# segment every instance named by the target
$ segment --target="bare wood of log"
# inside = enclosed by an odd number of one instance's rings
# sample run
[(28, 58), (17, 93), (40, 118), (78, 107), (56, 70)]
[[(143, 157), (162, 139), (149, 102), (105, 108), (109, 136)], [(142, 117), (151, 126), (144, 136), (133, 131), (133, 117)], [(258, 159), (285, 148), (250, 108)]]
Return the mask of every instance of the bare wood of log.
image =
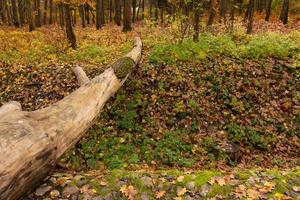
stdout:
[(21, 110), (20, 104), (14, 102), (3, 105), (0, 109), (0, 199), (11, 200), (18, 199), (26, 192), (34, 187), (56, 164), (58, 160), (64, 152), (77, 142), (85, 132), (91, 125), (103, 107), (105, 103), (122, 85), (127, 78), (131, 71), (139, 62), (141, 58), (142, 44), (140, 38), (135, 38), (133, 48), (125, 57), (121, 58), (114, 63), (105, 71), (91, 80), (88, 79), (83, 70), (79, 68), (75, 69), (77, 78), (81, 87), (60, 101), (46, 108), (30, 112)]

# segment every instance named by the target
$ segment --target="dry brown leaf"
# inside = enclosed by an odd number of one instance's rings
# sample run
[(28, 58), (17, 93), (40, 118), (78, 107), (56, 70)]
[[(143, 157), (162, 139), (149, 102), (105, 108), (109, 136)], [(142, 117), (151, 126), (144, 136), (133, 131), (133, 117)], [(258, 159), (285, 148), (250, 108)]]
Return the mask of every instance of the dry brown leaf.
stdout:
[(181, 196), (185, 194), (187, 192), (186, 188), (182, 188), (177, 191), (177, 196)]
[(180, 176), (177, 178), (177, 182), (182, 182), (184, 180), (184, 176)]
[(135, 195), (136, 197), (137, 192), (133, 186), (132, 185), (126, 186), (128, 185), (123, 185), (120, 189), (121, 192), (127, 197), (128, 197), (129, 200), (135, 200)]
[(247, 191), (247, 195), (249, 199), (256, 200), (254, 199), (259, 199), (261, 195), (259, 191), (252, 189), (248, 189)]
[(156, 199), (160, 199), (160, 198), (164, 197), (164, 196), (166, 193), (166, 191), (158, 191), (158, 193), (157, 191), (155, 195)]

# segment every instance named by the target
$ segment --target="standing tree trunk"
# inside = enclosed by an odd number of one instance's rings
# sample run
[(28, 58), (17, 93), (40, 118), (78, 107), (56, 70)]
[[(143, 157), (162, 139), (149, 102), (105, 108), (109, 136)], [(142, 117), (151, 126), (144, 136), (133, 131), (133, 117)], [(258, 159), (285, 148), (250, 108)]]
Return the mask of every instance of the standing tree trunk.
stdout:
[(280, 20), (284, 23), (282, 24), (286, 24), (288, 23), (288, 19), (289, 5), (289, 0), (284, 0), (283, 3), (281, 12), (280, 16)]
[(103, 3), (102, 1), (104, 0), (97, 0), (96, 3), (96, 29), (100, 29), (102, 27), (103, 23), (103, 18), (102, 20), (103, 14)]
[(17, 1), (15, 0), (11, 0), (12, 9), (13, 23), (16, 27), (20, 27), (19, 15), (17, 5)]
[(267, 0), (266, 8), (266, 12), (265, 21), (269, 21), (271, 13), (272, 0)]
[(50, 10), (49, 17), (49, 24), (52, 24), (53, 22), (53, 0), (49, 0), (49, 6)]
[(97, 117), (108, 99), (116, 93), (126, 80), (133, 68), (137, 66), (141, 58), (142, 43), (140, 39), (136, 37), (133, 49), (125, 56), (119, 59), (100, 75), (90, 80), (84, 72), (81, 67), (75, 66), (73, 70), (81, 87), (62, 100), (49, 107), (30, 112), (22, 111), (19, 103), (15, 102), (11, 102), (3, 105), (0, 109), (0, 175), (0, 199), (5, 200), (15, 200), (19, 198), (44, 178), (47, 174), (56, 164), (65, 151), (76, 144)]
[(142, 2), (142, 20), (144, 20), (145, 14), (145, 0), (141, 0)]
[(41, 25), (41, 9), (40, 0), (36, 0), (35, 2), (36, 10), (36, 14), (35, 21), (36, 27), (40, 27)]
[(164, 22), (164, 18), (165, 4), (165, 0), (162, 0), (161, 3), (161, 24), (165, 23)]
[(109, 21), (112, 22), (112, 0), (109, 0)]
[(85, 28), (86, 26), (85, 13), (85, 9), (84, 4), (81, 4), (79, 8), (80, 16), (81, 18), (82, 28)]
[(119, 26), (121, 26), (121, 0), (115, 0), (115, 14), (114, 19), (115, 23)]
[(74, 49), (76, 49), (77, 45), (76, 44), (76, 38), (73, 30), (72, 23), (70, 7), (70, 4), (66, 3), (64, 3), (65, 16), (66, 30), (67, 38), (69, 42), (71, 47)]
[(220, 22), (221, 22), (223, 18), (223, 22), (226, 23), (226, 0), (220, 0), (220, 9), (219, 7), (220, 11), (220, 17), (221, 15)]
[(26, 0), (26, 5), (27, 15), (29, 28), (29, 32), (34, 31), (35, 27), (33, 17), (32, 11), (32, 7), (31, 0)]
[(200, 11), (197, 7), (195, 10), (194, 8), (194, 31), (193, 40), (194, 42), (198, 42), (199, 41), (199, 37), (200, 27), (199, 25), (200, 21)]
[(216, 11), (215, 4), (215, 0), (211, 0), (210, 3), (210, 7), (209, 16), (207, 22), (207, 27), (211, 26), (212, 25), (217, 12)]
[(7, 24), (8, 23), (7, 18), (6, 11), (7, 13), (6, 4), (5, 6), (6, 1), (4, 0), (0, 0), (0, 11), (1, 19), (4, 24)]
[(136, 12), (136, 8), (137, 4), (136, 0), (132, 0), (132, 22), (134, 23), (135, 22)]
[(131, 8), (132, 3), (131, 0), (124, 0), (125, 4), (124, 5), (124, 9), (123, 24), (123, 32), (126, 32), (131, 31), (132, 27), (131, 29), (131, 21), (132, 17)]
[(60, 25), (62, 29), (64, 28), (65, 24), (65, 18), (63, 3), (60, 3), (59, 6), (59, 13)]
[(247, 30), (247, 34), (251, 34), (252, 32), (253, 26), (254, 10), (255, 3), (254, 1), (256, 0), (249, 0), (248, 9), (248, 21)]
[(18, 2), (19, 16), (20, 21), (20, 25), (21, 27), (24, 23), (25, 25), (25, 2), (23, 0), (19, 0)]
[(90, 15), (89, 14), (90, 8), (89, 4), (85, 4), (84, 7), (84, 11), (85, 17), (87, 24), (90, 24), (90, 16), (89, 18)]
[(44, 13), (43, 22), (45, 26), (47, 23), (47, 14), (48, 4), (48, 0), (44, 0)]

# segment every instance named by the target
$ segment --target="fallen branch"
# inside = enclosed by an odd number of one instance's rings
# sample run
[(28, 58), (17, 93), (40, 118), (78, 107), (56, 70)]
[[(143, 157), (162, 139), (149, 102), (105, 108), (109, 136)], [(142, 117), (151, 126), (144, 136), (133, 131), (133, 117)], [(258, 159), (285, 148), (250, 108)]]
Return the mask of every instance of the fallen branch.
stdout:
[(127, 78), (131, 71), (139, 62), (141, 58), (142, 44), (140, 38), (135, 38), (133, 49), (124, 57), (119, 59), (100, 75), (90, 81), (81, 67), (72, 68), (81, 87), (60, 101), (46, 108), (30, 112), (22, 111), (19, 103), (13, 102), (3, 105), (0, 109), (0, 199), (18, 199), (26, 192), (36, 185), (49, 171), (57, 162), (63, 153), (77, 142), (91, 125), (103, 107), (105, 103), (122, 85)]

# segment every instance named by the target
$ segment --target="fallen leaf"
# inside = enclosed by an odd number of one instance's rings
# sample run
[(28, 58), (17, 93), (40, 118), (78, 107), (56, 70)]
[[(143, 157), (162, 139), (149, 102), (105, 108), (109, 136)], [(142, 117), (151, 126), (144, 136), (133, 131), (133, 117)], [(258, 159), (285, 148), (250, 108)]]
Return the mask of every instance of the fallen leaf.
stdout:
[(248, 189), (247, 192), (247, 196), (251, 199), (256, 200), (254, 199), (259, 199), (261, 195), (259, 194), (261, 193), (256, 190), (252, 189)]
[(136, 197), (137, 192), (132, 185), (126, 186), (128, 185), (123, 185), (120, 189), (121, 192), (127, 197), (128, 197), (129, 200), (135, 200), (135, 195)]
[(156, 199), (161, 199), (159, 198), (165, 197), (163, 196), (167, 193), (164, 191), (160, 191), (156, 192), (156, 196), (155, 194)]
[(177, 196), (181, 196), (185, 194), (187, 192), (186, 188), (182, 188), (177, 191)]
[(184, 180), (184, 176), (180, 176), (177, 178), (177, 182), (182, 182)]
[(293, 186), (292, 189), (296, 192), (300, 192), (300, 186)]

